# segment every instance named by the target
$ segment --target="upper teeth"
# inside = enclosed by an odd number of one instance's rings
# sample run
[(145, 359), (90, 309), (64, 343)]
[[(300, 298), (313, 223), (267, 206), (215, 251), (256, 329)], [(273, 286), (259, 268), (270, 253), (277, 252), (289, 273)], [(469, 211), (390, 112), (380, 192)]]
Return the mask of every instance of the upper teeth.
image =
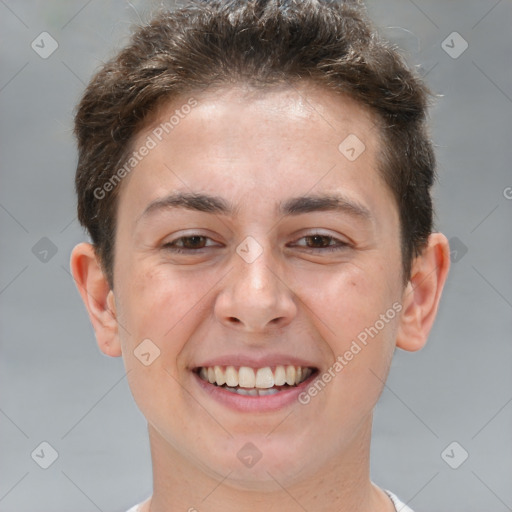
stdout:
[(243, 366), (237, 369), (233, 366), (221, 367), (222, 366), (206, 367), (201, 367), (199, 373), (201, 378), (209, 382), (220, 386), (225, 384), (229, 387), (255, 388), (266, 389), (275, 386), (292, 385), (296, 385), (308, 378), (312, 372), (311, 368), (290, 365), (284, 366), (279, 364), (273, 371), (271, 367), (266, 367), (254, 369), (250, 367)]

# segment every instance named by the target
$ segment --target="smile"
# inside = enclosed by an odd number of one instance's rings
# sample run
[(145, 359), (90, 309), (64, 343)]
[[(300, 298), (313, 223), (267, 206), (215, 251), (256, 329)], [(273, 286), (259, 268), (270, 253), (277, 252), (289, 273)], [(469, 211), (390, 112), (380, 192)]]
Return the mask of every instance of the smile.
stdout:
[(303, 382), (316, 372), (316, 368), (288, 365), (279, 365), (272, 367), (253, 368), (245, 366), (238, 367), (232, 366), (216, 366), (210, 367), (201, 367), (196, 369), (196, 372), (202, 380), (230, 392), (253, 397), (270, 395), (279, 393), (297, 386)]

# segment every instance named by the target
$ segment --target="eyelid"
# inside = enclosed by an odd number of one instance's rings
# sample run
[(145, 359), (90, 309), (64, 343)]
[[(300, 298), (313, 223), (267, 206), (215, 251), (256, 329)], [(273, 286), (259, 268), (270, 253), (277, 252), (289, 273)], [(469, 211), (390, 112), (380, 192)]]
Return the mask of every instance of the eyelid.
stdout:
[[(167, 241), (162, 244), (163, 247), (176, 247), (185, 251), (193, 252), (194, 251), (198, 251), (209, 247), (221, 245), (216, 242), (210, 237), (206, 235), (198, 233), (192, 233), (190, 234), (183, 234), (171, 240)], [(195, 238), (196, 237), (204, 238), (206, 241), (206, 246), (198, 249), (193, 249), (181, 247), (178, 245), (173, 245), (180, 241), (183, 241), (183, 239)], [(213, 242), (215, 243), (208, 243), (208, 241)]]
[[(305, 249), (309, 251), (323, 251), (336, 250), (340, 250), (351, 245), (350, 242), (344, 240), (331, 234), (329, 234), (318, 232), (311, 232), (303, 235), (297, 239), (291, 244)], [(329, 239), (329, 242), (334, 242), (333, 244), (329, 243), (326, 247), (319, 247), (317, 248), (299, 244), (297, 242), (303, 239), (308, 238), (314, 237), (318, 236)]]
[[(306, 233), (294, 240), (291, 244), (313, 252), (322, 252), (340, 250), (351, 245), (350, 242), (344, 240), (329, 233), (325, 233), (318, 231), (314, 231), (312, 232)], [(217, 247), (223, 245), (214, 242), (212, 238), (204, 234), (196, 232), (183, 234), (167, 242), (163, 243), (162, 247), (176, 253), (198, 253), (211, 247)], [(310, 247), (296, 243), (304, 238), (309, 238), (319, 236), (329, 239), (329, 243), (330, 244), (325, 247)], [(197, 248), (186, 248), (175, 244), (184, 239), (193, 238), (196, 237), (204, 238), (207, 244), (203, 247)], [(208, 241), (213, 242), (215, 243), (208, 243)]]
[(332, 239), (334, 241), (348, 245), (352, 242), (345, 236), (334, 234), (331, 232), (323, 232), (319, 230), (314, 230), (310, 232), (302, 233), (299, 237), (295, 238), (295, 241), (301, 240), (301, 239), (310, 237), (319, 236)]

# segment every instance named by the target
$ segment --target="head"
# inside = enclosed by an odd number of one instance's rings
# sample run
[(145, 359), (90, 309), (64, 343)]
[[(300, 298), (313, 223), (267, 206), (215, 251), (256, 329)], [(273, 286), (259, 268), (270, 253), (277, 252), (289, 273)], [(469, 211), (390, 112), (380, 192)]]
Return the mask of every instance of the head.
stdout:
[[(329, 466), (335, 456), (349, 453), (368, 433), (373, 408), (381, 392), (395, 346), (414, 351), (423, 346), (432, 325), (449, 265), (447, 239), (433, 231), (431, 191), (436, 164), (426, 128), (427, 89), (389, 45), (379, 40), (357, 2), (262, 0), (197, 2), (173, 12), (159, 12), (150, 23), (138, 29), (127, 47), (102, 67), (89, 84), (77, 112), (75, 129), (80, 153), (76, 177), (79, 219), (93, 240), (74, 249), (71, 265), (104, 354), (123, 355), (134, 397), (148, 420), (155, 441), (208, 473), (223, 475), (236, 466), (235, 481), (265, 485), (272, 470), (292, 481)], [(264, 406), (234, 405), (210, 396), (200, 368), (238, 366), (275, 369), (282, 365), (308, 367), (313, 372), (290, 405), (274, 399)], [(236, 464), (238, 451), (249, 441), (263, 453), (263, 464), (249, 468)], [(293, 452), (305, 457), (316, 447), (307, 468), (289, 468), (286, 463)], [(282, 409), (295, 408), (293, 419), (269, 436)], [(144, 365), (140, 352), (149, 354)]]

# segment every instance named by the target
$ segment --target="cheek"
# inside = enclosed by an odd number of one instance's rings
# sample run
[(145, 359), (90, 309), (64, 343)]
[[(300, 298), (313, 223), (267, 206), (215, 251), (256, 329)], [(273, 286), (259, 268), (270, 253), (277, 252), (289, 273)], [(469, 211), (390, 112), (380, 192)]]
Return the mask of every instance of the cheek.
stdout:
[(160, 338), (162, 337), (189, 313), (196, 309), (205, 293), (205, 281), (192, 273), (172, 274), (167, 266), (142, 265), (140, 268), (129, 273), (131, 279), (125, 280), (126, 284), (121, 290), (123, 309), (123, 316), (128, 326), (140, 333), (145, 330)]
[[(200, 300), (204, 293), (204, 284), (191, 273), (186, 276), (170, 275), (169, 267), (159, 266), (146, 267), (142, 265), (129, 273), (130, 279), (125, 279), (119, 290), (121, 297), (121, 321), (124, 328), (120, 329), (123, 346), (123, 358), (128, 374), (128, 382), (135, 401), (142, 412), (155, 426), (169, 423), (168, 412), (174, 406), (168, 398), (172, 396), (177, 404), (183, 399), (181, 387), (178, 383), (180, 377), (177, 360), (187, 341), (193, 333), (193, 329), (197, 322), (197, 315), (201, 313)], [(137, 355), (143, 351), (138, 348), (149, 342), (142, 340), (150, 340), (155, 345), (145, 345), (144, 352), (150, 352), (150, 362), (147, 366)], [(173, 421), (177, 430), (185, 428), (177, 414)]]
[(218, 279), (217, 274), (210, 276), (204, 272), (194, 271), (171, 272), (170, 266), (160, 265), (149, 265), (145, 268), (141, 265), (140, 269), (130, 273), (130, 280), (125, 280), (125, 285), (120, 292), (122, 296), (122, 308), (120, 320), (124, 328), (120, 329), (123, 356), (126, 368), (139, 371), (141, 362), (134, 356), (143, 340), (149, 339), (157, 346), (158, 358), (147, 369), (140, 382), (143, 390), (160, 389), (159, 379), (173, 387), (181, 375), (183, 360), (182, 355), (198, 326), (203, 324), (213, 306), (208, 293)]
[(377, 264), (372, 272), (366, 268), (350, 265), (344, 270), (322, 275), (315, 273), (307, 277), (302, 277), (302, 299), (316, 314), (319, 323), (324, 325), (331, 337), (343, 346), (347, 340), (354, 338), (366, 327), (373, 325), (379, 318), (379, 314), (384, 314), (391, 306), (398, 295), (388, 281), (389, 277), (382, 266)]
[(330, 373), (335, 375), (332, 391), (335, 396), (334, 403), (344, 404), (347, 410), (360, 410), (361, 415), (369, 412), (376, 402), (382, 390), (382, 382), (387, 374), (393, 353), (399, 316), (399, 289), (393, 282), (393, 276), (386, 272), (383, 264), (375, 264), (372, 269), (353, 266), (345, 272), (334, 273), (329, 279), (316, 280), (315, 293), (309, 299), (315, 302), (306, 303), (315, 312), (318, 319), (316, 326), (330, 350), (333, 366)]

